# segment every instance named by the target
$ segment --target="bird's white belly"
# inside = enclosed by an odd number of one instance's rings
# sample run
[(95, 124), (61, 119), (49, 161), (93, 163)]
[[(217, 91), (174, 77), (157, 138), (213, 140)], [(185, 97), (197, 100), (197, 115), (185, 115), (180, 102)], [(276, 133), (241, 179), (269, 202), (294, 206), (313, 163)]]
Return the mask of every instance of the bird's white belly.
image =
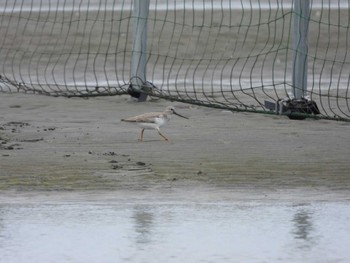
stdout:
[(154, 118), (154, 122), (143, 122), (139, 123), (140, 127), (146, 129), (157, 129), (162, 126), (168, 122), (168, 120), (164, 118), (156, 118), (158, 117)]
[(141, 128), (148, 129), (157, 129), (159, 126), (155, 123), (138, 123), (138, 124)]

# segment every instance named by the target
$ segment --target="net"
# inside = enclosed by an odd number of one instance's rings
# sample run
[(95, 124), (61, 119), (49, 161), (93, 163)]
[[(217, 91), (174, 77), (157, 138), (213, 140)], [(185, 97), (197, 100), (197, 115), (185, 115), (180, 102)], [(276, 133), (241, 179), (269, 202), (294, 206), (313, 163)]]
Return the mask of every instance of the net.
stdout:
[[(294, 55), (298, 52), (293, 45), (293, 20), (296, 15), (308, 22), (307, 84), (306, 96), (316, 103), (323, 118), (350, 120), (349, 96), (350, 68), (349, 41), (350, 10), (348, 1), (341, 0), (333, 1), (315, 0), (310, 2), (310, 12), (307, 16), (295, 12), (292, 0), (269, 0), (211, 1), (185, 0), (167, 1), (153, 0), (150, 4), (148, 23), (146, 85), (152, 88), (142, 91), (162, 98), (233, 110), (272, 113), (277, 112), (266, 106), (266, 101), (277, 103), (291, 99)], [(6, 0), (0, 9), (0, 92), (27, 92), (57, 96), (94, 96), (126, 94), (133, 78), (130, 70), (133, 33), (133, 1), (100, 0), (77, 1), (59, 0)]]

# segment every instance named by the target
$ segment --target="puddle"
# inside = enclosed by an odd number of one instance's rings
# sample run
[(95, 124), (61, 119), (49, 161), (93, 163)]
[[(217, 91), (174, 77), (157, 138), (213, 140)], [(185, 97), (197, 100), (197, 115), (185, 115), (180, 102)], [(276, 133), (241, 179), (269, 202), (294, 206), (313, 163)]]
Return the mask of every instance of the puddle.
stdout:
[(350, 254), (348, 248), (350, 240), (350, 204), (338, 202), (315, 202), (298, 204), (284, 203), (229, 202), (197, 203), (185, 202), (181, 203), (171, 202), (114, 202), (102, 203), (78, 201), (79, 202), (47, 203), (0, 203), (0, 261), (8, 263), (21, 262), (196, 262), (350, 262)]

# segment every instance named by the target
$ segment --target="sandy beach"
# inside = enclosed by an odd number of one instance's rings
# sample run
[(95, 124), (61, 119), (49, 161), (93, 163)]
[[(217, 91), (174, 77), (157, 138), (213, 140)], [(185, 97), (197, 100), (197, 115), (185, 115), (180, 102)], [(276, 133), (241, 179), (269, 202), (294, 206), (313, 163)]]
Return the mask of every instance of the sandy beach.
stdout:
[[(0, 99), (0, 167), (1, 193), (5, 195), (12, 191), (147, 191), (156, 195), (178, 189), (189, 190), (199, 196), (202, 190), (206, 195), (229, 192), (238, 194), (240, 199), (251, 198), (250, 192), (261, 197), (280, 198), (288, 192), (287, 198), (348, 199), (350, 190), (349, 135), (350, 123), (322, 120), (312, 120), (294, 121), (282, 116), (232, 112), (153, 99), (145, 103), (134, 102), (127, 96), (95, 98), (90, 99), (60, 98), (20, 94), (1, 94)], [(145, 130), (145, 142), (138, 142), (140, 127), (121, 122), (122, 118), (152, 111), (161, 111), (169, 104), (176, 106), (178, 112), (189, 117), (189, 120), (175, 117), (161, 130), (171, 140), (167, 143), (155, 131)]]

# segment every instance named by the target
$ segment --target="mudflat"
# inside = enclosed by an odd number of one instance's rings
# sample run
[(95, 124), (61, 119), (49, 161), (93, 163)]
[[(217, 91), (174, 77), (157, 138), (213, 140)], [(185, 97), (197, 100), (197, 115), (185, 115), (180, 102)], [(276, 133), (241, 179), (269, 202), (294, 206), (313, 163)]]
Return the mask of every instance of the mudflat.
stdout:
[[(228, 194), (233, 198), (302, 198), (321, 200), (336, 199), (348, 199), (350, 191), (350, 140), (349, 136), (350, 124), (346, 122), (307, 119), (301, 121), (291, 120), (283, 116), (246, 113), (240, 113), (152, 99), (144, 103), (133, 102), (128, 96), (101, 97), (87, 99), (55, 97), (20, 94), (0, 94), (0, 191), (5, 195), (11, 192), (57, 192), (70, 191), (122, 193), (131, 191), (156, 196), (160, 193), (174, 193), (185, 190), (188, 196), (224, 197)], [(162, 131), (171, 141), (163, 141), (156, 131), (146, 129), (143, 142), (138, 141), (141, 129), (131, 124), (121, 122), (121, 119), (146, 112), (161, 111), (168, 105), (174, 105), (179, 113), (188, 117), (188, 120), (174, 116), (166, 126), (162, 127)]]

